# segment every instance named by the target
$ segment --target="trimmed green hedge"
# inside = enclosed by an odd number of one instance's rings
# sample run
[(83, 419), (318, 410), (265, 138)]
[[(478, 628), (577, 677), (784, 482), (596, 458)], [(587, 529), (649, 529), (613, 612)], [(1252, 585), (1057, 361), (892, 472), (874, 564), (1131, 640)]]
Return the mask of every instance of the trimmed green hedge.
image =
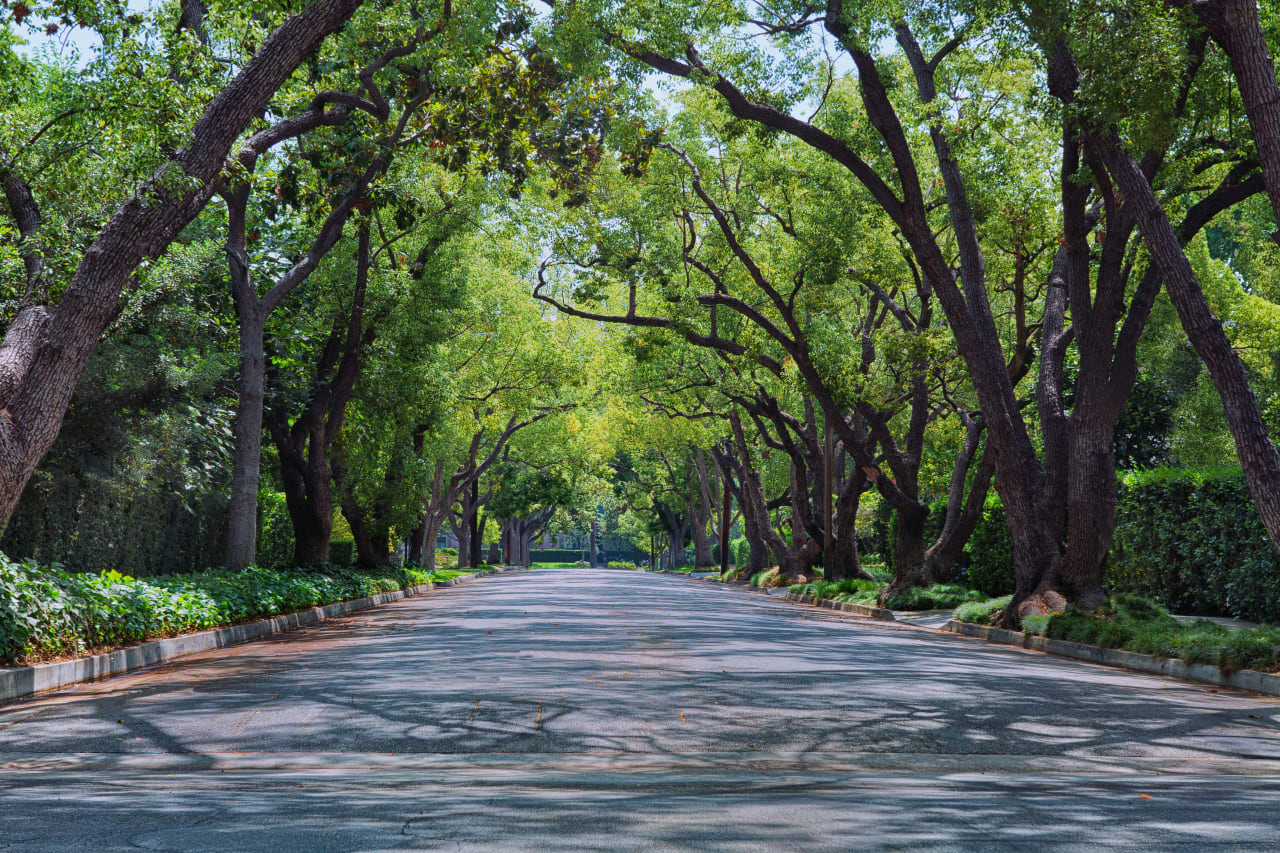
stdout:
[(1199, 472), (1164, 468), (1131, 473), (1121, 479), (1115, 535), (1106, 570), (1106, 581), (1117, 590), (1151, 597), (1175, 612), (1198, 614), (1225, 614), (1257, 621), (1280, 621), (1280, 559), (1269, 541), (1238, 467)]
[(1005, 513), (998, 496), (991, 492), (986, 499), (982, 516), (975, 527), (965, 550), (966, 564), (962, 572), (962, 581), (990, 596), (1003, 596), (1013, 593), (1015, 581), (1012, 559), (1012, 545), (1008, 532)]
[(0, 663), (30, 662), (63, 656), (78, 656), (96, 648), (129, 645), (149, 639), (245, 622), (325, 604), (393, 591), (432, 580), (433, 576), (420, 570), (400, 568), (369, 572), (336, 567), (286, 572), (255, 568), (239, 572), (220, 570), (139, 580), (111, 571), (98, 574), (69, 574), (57, 567), (45, 568), (28, 561), (14, 563), (0, 553)]
[[(1238, 467), (1203, 471), (1162, 468), (1127, 473), (1120, 477), (1114, 540), (1104, 568), (1104, 581), (1117, 593), (1132, 593), (1153, 599), (1176, 613), (1215, 614), (1271, 623), (1280, 622), (1280, 559), (1265, 532)], [(1013, 589), (1012, 551), (1002, 504), (993, 493), (987, 500), (983, 516), (968, 544), (960, 581), (993, 596), (1008, 595)]]
[(587, 549), (530, 549), (530, 563), (571, 563), (583, 560)]

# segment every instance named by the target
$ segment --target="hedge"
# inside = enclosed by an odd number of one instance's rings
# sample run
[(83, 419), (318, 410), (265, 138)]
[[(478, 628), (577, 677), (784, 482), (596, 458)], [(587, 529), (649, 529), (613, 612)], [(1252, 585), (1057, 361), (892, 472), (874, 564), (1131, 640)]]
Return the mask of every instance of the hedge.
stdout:
[[(1145, 596), (1178, 613), (1220, 615), (1273, 623), (1280, 621), (1280, 559), (1267, 536), (1238, 467), (1201, 471), (1160, 468), (1121, 474), (1117, 499), (1117, 522), (1111, 549), (1104, 565), (1104, 582), (1115, 592)], [(1012, 550), (1002, 505), (995, 493), (988, 497), (982, 517), (967, 546), (958, 579), (992, 596), (1008, 595), (1013, 589)]]
[(400, 568), (369, 572), (334, 567), (284, 572), (252, 567), (239, 573), (220, 570), (137, 579), (112, 571), (95, 574), (72, 574), (26, 561), (17, 564), (0, 554), (0, 663), (32, 662), (64, 656), (80, 656), (94, 649), (134, 644), (149, 639), (245, 622), (325, 604), (392, 591), (432, 580), (432, 575), (418, 570)]
[(585, 559), (587, 549), (530, 549), (530, 563), (572, 563)]
[(1280, 560), (1270, 542), (1238, 468), (1197, 471), (1164, 468), (1126, 474), (1121, 480), (1115, 534), (1104, 577), (1116, 590), (1151, 597), (1175, 612), (1198, 614), (1227, 614), (1241, 618), (1274, 623), (1280, 619)]

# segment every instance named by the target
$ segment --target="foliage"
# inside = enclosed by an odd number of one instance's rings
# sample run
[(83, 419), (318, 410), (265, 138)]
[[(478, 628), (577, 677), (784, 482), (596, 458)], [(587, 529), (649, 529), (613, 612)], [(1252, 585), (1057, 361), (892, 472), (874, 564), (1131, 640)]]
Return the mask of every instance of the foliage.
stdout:
[(607, 564), (607, 568), (611, 569), (628, 570), (635, 570), (639, 568), (637, 564), (633, 562), (621, 561), (609, 561)]
[(42, 567), (28, 561), (16, 563), (0, 554), (0, 662), (17, 663), (84, 654), (93, 650), (131, 644), (154, 638), (234, 624), (429, 582), (437, 577), (415, 569), (391, 569), (378, 573), (331, 566), (305, 571), (282, 572), (252, 567), (242, 572), (213, 571), (138, 579), (112, 571), (95, 574), (69, 574), (58, 566)]
[(1115, 536), (1107, 568), (1107, 580), (1118, 590), (1151, 597), (1175, 612), (1225, 614), (1257, 621), (1273, 621), (1280, 617), (1280, 561), (1263, 529), (1239, 469), (1196, 471), (1164, 468), (1127, 474), (1121, 479)]
[(731, 551), (733, 562), (736, 566), (748, 566), (750, 558), (750, 543), (744, 538), (739, 538), (732, 541), (731, 546)]
[(956, 609), (952, 617), (958, 621), (979, 624), (991, 624), (998, 615), (1011, 603), (1012, 595), (1005, 596), (989, 599), (985, 601), (978, 601), (961, 604)]
[(1227, 674), (1242, 669), (1270, 671), (1280, 668), (1280, 628), (1233, 629), (1206, 619), (1179, 621), (1154, 602), (1136, 595), (1114, 595), (1108, 604), (1091, 615), (1075, 611), (1043, 617), (1030, 625), (1024, 619), (1024, 630), (1056, 639), (1108, 648), (1120, 648), (1155, 656), (1178, 658), (1185, 662), (1215, 665)]
[(830, 599), (840, 602), (852, 602), (871, 605), (875, 604), (881, 591), (886, 587), (885, 583), (869, 581), (861, 579), (845, 579), (838, 581), (818, 581), (802, 584), (795, 584), (789, 587), (789, 592), (812, 597), (816, 599)]
[(260, 489), (258, 505), (258, 542), (257, 553), (259, 566), (267, 568), (276, 568), (286, 566), (293, 555), (294, 541), (292, 524), (287, 508), (285, 496), (282, 492)]
[(584, 549), (531, 549), (529, 553), (531, 562), (546, 563), (575, 563), (582, 559)]
[(919, 610), (946, 609), (967, 603), (972, 603), (986, 600), (989, 596), (980, 591), (953, 584), (935, 584), (927, 588), (909, 588), (887, 600), (884, 605), (889, 609), (914, 611)]
[(997, 496), (993, 494), (986, 501), (981, 518), (976, 526), (966, 549), (967, 563), (962, 579), (969, 585), (991, 596), (1005, 595), (1014, 592), (1014, 574), (1011, 542), (1006, 523), (1004, 510)]
[(353, 559), (355, 547), (355, 542), (348, 540), (331, 540), (330, 545), (330, 564), (343, 567), (351, 565)]

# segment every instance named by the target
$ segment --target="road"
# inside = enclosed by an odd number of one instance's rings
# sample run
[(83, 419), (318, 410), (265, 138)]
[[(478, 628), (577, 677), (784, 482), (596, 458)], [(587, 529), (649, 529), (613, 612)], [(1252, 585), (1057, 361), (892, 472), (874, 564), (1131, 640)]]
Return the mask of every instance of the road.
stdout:
[(1280, 700), (1084, 664), (906, 627), (857, 620), (716, 584), (645, 574), (575, 569), (496, 576), (292, 633), (0, 708), (0, 851), (88, 851), (695, 850), (729, 851), (1218, 849), (1280, 850)]

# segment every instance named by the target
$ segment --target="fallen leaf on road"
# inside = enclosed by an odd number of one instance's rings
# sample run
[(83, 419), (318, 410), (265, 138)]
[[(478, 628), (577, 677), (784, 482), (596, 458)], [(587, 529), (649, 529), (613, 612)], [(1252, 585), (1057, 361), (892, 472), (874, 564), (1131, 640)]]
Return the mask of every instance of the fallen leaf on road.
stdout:
[(681, 711), (680, 716), (682, 723), (687, 723), (687, 721), (683, 712), (682, 713)]
[(1150, 795), (1142, 793), (1138, 794), (1141, 798), (1150, 799), (1154, 799)]

